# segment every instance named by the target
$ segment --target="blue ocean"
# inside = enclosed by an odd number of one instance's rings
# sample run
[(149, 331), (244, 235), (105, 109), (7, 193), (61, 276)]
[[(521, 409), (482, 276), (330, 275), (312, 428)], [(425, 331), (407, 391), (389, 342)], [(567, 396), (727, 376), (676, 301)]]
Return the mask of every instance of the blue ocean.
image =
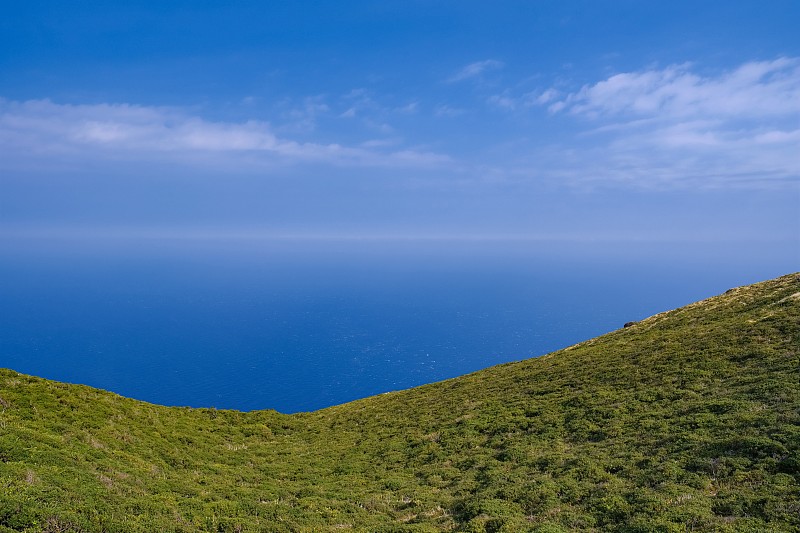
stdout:
[(731, 287), (758, 281), (796, 270), (796, 253), (698, 243), (634, 244), (523, 241), (360, 239), (50, 239), (4, 239), (0, 261), (0, 366), (56, 380), (90, 385), (149, 402), (168, 405), (294, 412), (314, 410), (364, 397), (450, 378), (498, 364), (538, 356), (621, 327), (627, 323), (719, 293)]

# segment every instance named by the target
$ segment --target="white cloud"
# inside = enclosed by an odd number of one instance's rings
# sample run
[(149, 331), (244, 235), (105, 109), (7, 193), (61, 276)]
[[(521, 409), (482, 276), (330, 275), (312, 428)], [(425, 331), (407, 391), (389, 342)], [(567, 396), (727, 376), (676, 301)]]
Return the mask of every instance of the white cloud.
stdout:
[(550, 88), (543, 91), (534, 91), (523, 94), (521, 96), (513, 94), (512, 90), (506, 90), (498, 94), (493, 95), (488, 98), (488, 103), (496, 107), (506, 111), (514, 111), (520, 109), (528, 109), (534, 107), (547, 106), (552, 113), (555, 109), (560, 110), (564, 105), (558, 100), (563, 94), (554, 88)]
[(346, 105), (347, 109), (339, 114), (339, 118), (359, 118), (374, 123), (377, 117), (382, 117), (390, 113), (390, 108), (379, 104), (373, 97), (368, 90), (361, 88), (357, 88), (350, 91), (341, 97), (341, 101)]
[(511, 111), (516, 109), (520, 103), (517, 99), (512, 96), (507, 92), (503, 92), (505, 93), (493, 95), (488, 98), (488, 102), (493, 105), (502, 109)]
[(355, 111), (371, 109), (381, 109), (381, 107), (373, 98), (369, 91), (363, 88), (355, 88), (341, 96), (341, 100), (347, 103), (347, 106)]
[(407, 104), (396, 108), (395, 111), (402, 114), (414, 114), (418, 112), (419, 108), (419, 102), (415, 101)]
[(305, 97), (299, 105), (295, 105), (283, 112), (283, 118), (288, 122), (281, 126), (280, 130), (285, 132), (300, 133), (309, 133), (316, 130), (318, 117), (324, 115), (330, 111), (330, 108), (326, 102), (324, 96)]
[(504, 67), (504, 63), (493, 59), (489, 59), (468, 64), (462, 68), (446, 81), (453, 83), (477, 77), (487, 71), (500, 69)]
[(434, 110), (434, 116), (439, 117), (454, 118), (462, 115), (466, 113), (464, 109), (456, 107), (451, 106), (446, 104), (438, 105)]
[(376, 95), (364, 88), (351, 89), (340, 97), (339, 104), (345, 109), (337, 114), (338, 118), (349, 119), (372, 135), (376, 133), (394, 136), (398, 134), (394, 122), (399, 120), (404, 122), (408, 121), (410, 117), (419, 116), (421, 105), (419, 101), (415, 99), (410, 101), (406, 99), (402, 103), (392, 102), (393, 97), (385, 95)]
[(378, 148), (396, 146), (401, 144), (401, 139), (397, 138), (383, 138), (379, 139), (373, 139), (362, 142), (359, 146), (365, 148)]
[[(66, 160), (77, 164), (107, 159), (145, 161), (179, 161), (183, 163), (207, 164), (211, 161), (224, 166), (318, 163), (361, 166), (430, 165), (447, 163), (448, 157), (438, 154), (410, 150), (382, 151), (375, 147), (349, 147), (334, 143), (325, 144), (295, 141), (277, 136), (268, 123), (254, 120), (239, 123), (212, 121), (188, 114), (179, 109), (118, 104), (66, 105), (44, 100), (17, 102), (0, 99), (0, 160), (22, 166), (45, 157), (53, 162)], [(326, 111), (322, 104), (310, 102), (311, 113)]]
[(627, 114), (638, 116), (668, 115), (674, 117), (712, 116), (738, 119), (748, 117), (765, 118), (800, 112), (800, 59), (781, 58), (773, 61), (746, 63), (732, 71), (713, 76), (704, 77), (692, 72), (689, 64), (671, 66), (664, 69), (618, 74), (598, 83), (586, 86), (561, 101), (565, 109), (574, 114), (592, 117)]
[(558, 98), (560, 94), (560, 92), (553, 88), (549, 88), (534, 98), (536, 103), (542, 105), (546, 104)]
[(563, 93), (552, 87), (535, 97), (525, 95), (516, 101), (546, 107), (551, 114), (572, 116), (586, 120), (583, 142), (588, 145), (579, 156), (569, 158), (579, 171), (585, 157), (584, 180), (622, 182), (646, 186), (773, 186), (777, 183), (798, 183), (800, 179), (800, 58), (781, 58), (772, 61), (748, 62), (729, 71), (702, 76), (689, 64), (617, 74), (571, 93)]

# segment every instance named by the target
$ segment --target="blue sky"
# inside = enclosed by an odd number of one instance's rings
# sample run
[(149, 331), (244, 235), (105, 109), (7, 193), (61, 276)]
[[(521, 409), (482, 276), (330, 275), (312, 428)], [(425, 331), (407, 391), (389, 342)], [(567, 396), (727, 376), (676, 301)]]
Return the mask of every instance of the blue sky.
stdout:
[(489, 2), (420, 0), (369, 2), (251, 2), (239, 1), (13, 2), (5, 6), (0, 28), (0, 232), (7, 235), (248, 235), (285, 237), (515, 239), (762, 243), (780, 249), (797, 249), (800, 239), (800, 5), (795, 1), (521, 1)]

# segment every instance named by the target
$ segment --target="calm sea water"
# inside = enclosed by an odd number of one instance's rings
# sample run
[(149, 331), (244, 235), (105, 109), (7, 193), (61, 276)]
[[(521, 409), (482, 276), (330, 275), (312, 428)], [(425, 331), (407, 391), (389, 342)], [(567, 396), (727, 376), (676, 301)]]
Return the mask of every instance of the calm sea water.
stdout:
[(312, 410), (379, 393), (445, 379), (500, 363), (537, 356), (621, 327), (625, 323), (719, 293), (731, 287), (773, 277), (796, 269), (796, 255), (765, 249), (745, 253), (738, 247), (698, 245), (626, 245), (519, 242), (301, 241), (37, 240), (5, 240), (0, 258), (0, 366), (56, 380), (87, 384), (153, 403), (253, 410), (269, 408), (285, 412)]

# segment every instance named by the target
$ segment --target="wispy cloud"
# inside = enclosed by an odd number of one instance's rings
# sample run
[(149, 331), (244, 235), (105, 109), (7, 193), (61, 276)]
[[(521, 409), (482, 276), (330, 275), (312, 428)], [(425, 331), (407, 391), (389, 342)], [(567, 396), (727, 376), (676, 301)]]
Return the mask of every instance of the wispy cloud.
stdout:
[[(447, 137), (447, 129), (469, 123), (477, 112), (463, 99), (437, 106), (411, 97), (380, 94), (361, 88), (338, 97), (297, 99), (278, 109), (279, 127), (263, 120), (227, 121), (210, 120), (186, 109), (120, 104), (67, 105), (45, 100), (18, 101), (0, 100), (0, 169), (98, 165), (102, 162), (169, 163), (230, 171), (307, 165), (431, 169), (450, 186), (465, 182), (498, 183), (519, 179), (536, 180), (550, 179), (579, 187), (588, 184), (634, 187), (782, 187), (800, 184), (800, 57), (745, 63), (726, 71), (703, 73), (698, 66), (688, 63), (621, 73), (566, 91), (564, 79), (528, 92), (510, 88), (487, 99), (495, 109), (515, 112), (485, 114), (485, 120), (513, 121), (513, 129), (482, 122), (495, 133), (480, 151), (470, 151)], [(477, 75), (499, 62), (488, 60), (469, 65), (460, 71), (461, 80)], [(405, 173), (406, 181), (418, 179), (435, 180), (430, 173)], [(438, 151), (444, 149), (460, 157), (459, 161)], [(412, 138), (403, 127), (422, 132)]]
[(730, 119), (777, 117), (800, 113), (800, 59), (781, 58), (771, 61), (746, 63), (731, 71), (712, 76), (702, 76), (691, 71), (691, 64), (669, 66), (663, 69), (618, 74), (559, 99), (555, 104), (562, 104), (560, 110), (590, 117), (611, 116), (710, 117)]
[(286, 120), (286, 124), (282, 125), (280, 130), (285, 132), (302, 133), (309, 133), (317, 130), (317, 122), (319, 117), (329, 112), (330, 108), (322, 95), (304, 98), (299, 105), (290, 106), (282, 113), (282, 117)]
[[(410, 149), (382, 150), (374, 147), (350, 146), (334, 143), (299, 142), (276, 135), (269, 124), (261, 121), (229, 122), (210, 121), (179, 109), (120, 104), (66, 105), (43, 100), (20, 102), (0, 100), (0, 158), (24, 166), (26, 162), (43, 156), (81, 163), (109, 159), (129, 159), (139, 161), (178, 161), (182, 163), (207, 164), (210, 160), (236, 168), (246, 165), (319, 163), (362, 166), (417, 165), (427, 166), (447, 163), (450, 159), (444, 155)], [(312, 111), (319, 111), (322, 104), (311, 102)]]
[(343, 95), (340, 100), (346, 104), (346, 109), (338, 115), (341, 118), (354, 118), (377, 110), (382, 112), (382, 107), (375, 101), (366, 89), (362, 88), (356, 88)]
[(477, 77), (488, 71), (500, 69), (504, 67), (504, 63), (500, 61), (492, 59), (485, 60), (471, 63), (462, 68), (448, 79), (447, 81), (451, 83), (458, 82)]
[[(700, 75), (690, 63), (618, 74), (573, 92), (564, 92), (555, 87), (521, 96), (511, 102), (518, 106), (543, 106), (552, 114), (563, 114), (586, 120), (584, 133), (593, 142), (582, 154), (592, 158), (585, 179), (604, 180), (644, 185), (739, 186), (758, 186), (800, 182), (800, 58), (782, 58), (770, 61), (748, 62), (732, 70), (709, 75)], [(576, 171), (579, 163), (573, 158)]]
[(434, 116), (439, 117), (454, 118), (462, 115), (466, 113), (466, 110), (462, 108), (456, 107), (447, 104), (443, 104), (438, 106), (434, 110)]

